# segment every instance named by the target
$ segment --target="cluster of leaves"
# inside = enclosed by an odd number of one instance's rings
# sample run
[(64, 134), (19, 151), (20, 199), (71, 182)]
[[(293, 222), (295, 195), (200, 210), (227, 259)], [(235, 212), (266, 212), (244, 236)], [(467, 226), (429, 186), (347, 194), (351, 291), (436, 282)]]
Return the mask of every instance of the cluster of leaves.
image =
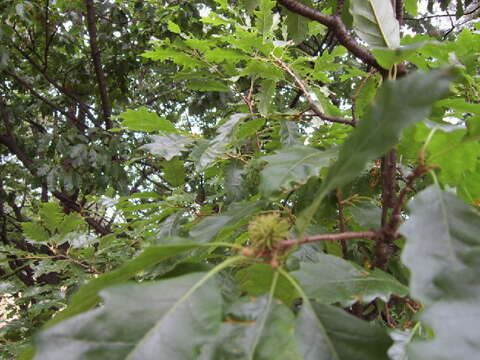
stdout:
[[(0, 113), (6, 125), (0, 129), (0, 169), (8, 175), (0, 181), (1, 258), (0, 283), (6, 315), (1, 334), (5, 357), (21, 353), (21, 359), (89, 358), (242, 359), (474, 359), (478, 351), (476, 311), (479, 295), (477, 251), (480, 244), (480, 113), (479, 96), (480, 40), (478, 24), (453, 34), (453, 41), (442, 41), (423, 35), (400, 36), (402, 18), (389, 1), (369, 0), (331, 1), (215, 0), (182, 6), (167, 1), (161, 6), (148, 2), (105, 3), (96, 7), (98, 32), (106, 36), (100, 69), (91, 30), (91, 5), (79, 4), (7, 1), (0, 36), (0, 70), (6, 79), (0, 99)], [(406, 12), (416, 16), (417, 1), (405, 1)], [(83, 54), (91, 49), (93, 69), (85, 65)], [(65, 80), (63, 84), (51, 74), (54, 65)], [(98, 85), (100, 96), (87, 90)], [(100, 15), (110, 14), (114, 25)], [(368, 50), (354, 40), (359, 36)], [(39, 116), (29, 114), (29, 109), (37, 109)]]

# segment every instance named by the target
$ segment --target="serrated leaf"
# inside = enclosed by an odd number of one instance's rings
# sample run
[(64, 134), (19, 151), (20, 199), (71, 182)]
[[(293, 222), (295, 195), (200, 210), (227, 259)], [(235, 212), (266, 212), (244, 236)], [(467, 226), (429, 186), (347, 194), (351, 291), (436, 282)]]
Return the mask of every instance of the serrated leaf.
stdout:
[(368, 271), (357, 266), (339, 257), (331, 255), (318, 253), (319, 260), (318, 263), (302, 263), (300, 269), (291, 273), (297, 279), (309, 298), (314, 299), (321, 303), (328, 304), (340, 303), (343, 306), (350, 306), (357, 301), (368, 303), (372, 301), (376, 298), (380, 298), (387, 303), (391, 294), (402, 296), (408, 294), (408, 288), (400, 283), (392, 276), (378, 269), (372, 271)]
[(200, 148), (194, 153), (193, 151), (191, 156), (195, 158), (197, 172), (206, 168), (221, 155), (225, 153), (225, 148), (228, 146), (232, 139), (234, 131), (239, 121), (245, 118), (248, 114), (237, 113), (230, 116), (230, 119), (220, 126), (218, 127), (217, 131), (218, 135), (210, 141), (202, 143)]
[(228, 49), (216, 48), (214, 49), (208, 50), (204, 53), (204, 57), (208, 60), (215, 63), (221, 63), (226, 61), (234, 65), (243, 60), (247, 58), (238, 51), (233, 49)]
[(355, 221), (361, 228), (366, 229), (379, 229), (381, 226), (381, 217), (382, 211), (380, 207), (371, 202), (360, 202), (351, 207), (350, 211)]
[(30, 240), (36, 242), (46, 242), (50, 239), (50, 235), (43, 227), (36, 223), (32, 222), (23, 222), (21, 224), (25, 237)]
[(239, 140), (241, 140), (249, 136), (252, 136), (256, 134), (258, 130), (260, 130), (264, 125), (266, 120), (263, 118), (258, 118), (243, 122), (238, 126), (238, 130), (236, 131), (236, 135)]
[(350, 12), (353, 17), (353, 26), (359, 37), (371, 47), (376, 47), (397, 48), (400, 44), (400, 35), (399, 24), (395, 16), (394, 10), (390, 1), (382, 0), (356, 0), (350, 2)]
[[(239, 286), (242, 291), (243, 292), (250, 296), (258, 296), (268, 292), (272, 283), (276, 270), (267, 264), (254, 264), (238, 271), (235, 276)], [(278, 279), (274, 293), (274, 297), (280, 300), (286, 304), (291, 305), (295, 299), (300, 297), (293, 286), (283, 277)]]
[(360, 82), (361, 89), (355, 91), (357, 95), (355, 98), (355, 114), (358, 119), (363, 119), (364, 113), (367, 108), (373, 101), (377, 92), (377, 88), (379, 87), (379, 79), (373, 76), (368, 78), (365, 82)]
[[(462, 129), (451, 132), (437, 131), (431, 141), (428, 147), (428, 153), (433, 156), (432, 160), (428, 160), (429, 164), (438, 166), (440, 168), (439, 179), (442, 183), (446, 184), (455, 185), (459, 183), (466, 172), (475, 172), (480, 154), (480, 144), (477, 142), (462, 142), (466, 134), (466, 130)], [(444, 149), (450, 149), (447, 153)]]
[(148, 132), (159, 131), (163, 132), (167, 134), (172, 133), (177, 131), (172, 123), (163, 117), (159, 117), (156, 113), (148, 111), (146, 107), (141, 107), (136, 110), (129, 110), (117, 116), (123, 119), (121, 126), (125, 127), (131, 130)]
[(407, 59), (412, 55), (428, 44), (434, 44), (431, 42), (419, 42), (412, 44), (398, 47), (394, 49), (384, 48), (377, 48), (371, 50), (379, 64), (386, 69), (390, 69), (394, 64), (398, 64)]
[[(192, 359), (201, 358), (204, 345), (214, 338), (219, 328), (222, 317), (222, 299), (220, 293), (213, 280), (208, 281), (198, 288), (194, 288), (205, 278), (205, 273), (196, 273), (162, 281), (139, 284), (125, 284), (109, 288), (100, 292), (104, 302), (100, 308), (64, 321), (39, 333), (36, 339), (37, 354), (35, 359), (52, 359), (64, 357), (67, 352), (70, 359), (83, 359), (93, 356), (97, 359), (134, 359), (157, 358), (161, 353), (161, 358), (170, 359)], [(75, 351), (71, 347), (71, 343), (75, 343)]]
[(280, 141), (284, 147), (288, 147), (298, 145), (300, 145), (301, 141), (301, 137), (297, 123), (292, 121), (285, 121), (281, 123), (280, 132)]
[[(299, 44), (305, 40), (308, 34), (309, 29), (308, 24), (310, 20), (303, 16), (292, 12), (285, 9), (286, 17), (286, 23), (289, 37), (293, 40), (295, 44)], [(304, 0), (299, 2), (303, 3), (303, 4), (311, 7), (312, 5), (311, 1), (307, 0)]]
[(275, 93), (277, 81), (269, 79), (266, 79), (261, 82), (260, 90), (256, 97), (258, 100), (258, 109), (260, 114), (265, 117), (268, 115), (273, 107), (273, 101), (272, 99)]
[(187, 82), (187, 87), (193, 90), (202, 91), (230, 92), (230, 88), (224, 83), (220, 81), (216, 80), (205, 79), (203, 80), (191, 80)]
[(248, 62), (246, 67), (238, 74), (241, 76), (247, 76), (259, 77), (276, 81), (284, 79), (284, 73), (279, 69), (272, 64), (264, 62), (259, 60), (253, 59)]
[(297, 317), (296, 330), (297, 341), (303, 360), (310, 360), (385, 360), (387, 351), (392, 342), (384, 329), (357, 318), (334, 306), (314, 303), (308, 301), (302, 307)]
[(259, 201), (251, 202), (244, 201), (244, 202), (235, 203), (231, 204), (227, 211), (220, 215), (210, 216), (203, 220), (192, 228), (188, 234), (199, 243), (206, 243), (210, 241), (225, 227), (230, 226), (243, 219), (250, 216), (262, 206), (263, 202)]
[(260, 193), (267, 197), (283, 192), (289, 191), (300, 185), (305, 184), (310, 178), (319, 176), (321, 169), (328, 166), (330, 162), (336, 155), (336, 151), (322, 151), (306, 146), (297, 145), (282, 149), (277, 151), (275, 155), (265, 156), (260, 159), (268, 163), (261, 173), (261, 183), (259, 189)]
[(478, 336), (480, 332), (480, 325), (477, 320), (480, 315), (478, 304), (480, 300), (480, 263), (478, 254), (480, 249), (480, 215), (478, 211), (464, 203), (454, 195), (443, 191), (437, 185), (432, 185), (418, 194), (409, 203), (410, 214), (407, 221), (400, 227), (400, 231), (407, 239), (402, 255), (402, 261), (411, 271), (410, 283), (411, 295), (425, 304), (425, 310), (420, 316), (420, 320), (434, 331), (434, 340), (415, 342), (409, 346), (411, 359), (428, 358), (442, 360), (459, 358), (464, 359), (475, 359), (480, 351)]
[(64, 215), (60, 206), (56, 203), (46, 203), (42, 204), (40, 209), (39, 214), (45, 226), (48, 230), (52, 232), (57, 230), (63, 219)]
[(165, 246), (156, 246), (148, 248), (136, 258), (117, 269), (111, 272), (103, 274), (92, 280), (77, 291), (71, 298), (67, 307), (47, 323), (47, 327), (51, 326), (63, 320), (93, 308), (99, 301), (98, 293), (104, 288), (127, 281), (139, 272), (150, 266), (154, 265), (171, 257), (199, 246), (198, 244), (186, 243), (184, 244)]
[(59, 228), (61, 238), (63, 236), (64, 236), (70, 232), (74, 231), (76, 228), (85, 223), (83, 219), (78, 213), (74, 213), (72, 212), (71, 214), (65, 215)]
[(171, 161), (161, 163), (164, 170), (164, 174), (163, 176), (168, 183), (173, 186), (176, 187), (183, 185), (185, 182), (185, 178), (186, 174), (185, 171), (184, 162), (180, 160), (176, 159), (169, 160)]
[(404, 129), (413, 124), (423, 120), (429, 115), (433, 103), (448, 94), (450, 87), (450, 82), (454, 73), (452, 69), (443, 69), (426, 73), (422, 72), (416, 72), (396, 81), (386, 81), (379, 90), (377, 99), (356, 128), (345, 141), (340, 150), (337, 162), (331, 167), (327, 177), (318, 191), (313, 202), (301, 215), (297, 222), (298, 229), (303, 232), (310, 223), (322, 200), (328, 192), (349, 182), (364, 169), (368, 161), (378, 158), (390, 149), (395, 146)]
[(260, 6), (258, 11), (254, 11), (256, 18), (256, 27), (261, 34), (263, 34), (264, 39), (271, 33), (272, 27), (274, 23), (273, 18), (272, 10), (275, 5), (275, 1), (271, 0), (260, 0)]
[(245, 8), (248, 12), (252, 12), (256, 9), (260, 2), (260, 0), (241, 0), (242, 3)]
[(228, 310), (229, 321), (223, 324), (215, 341), (205, 359), (242, 359), (271, 360), (273, 355), (274, 359), (284, 360), (302, 360), (298, 353), (293, 332), (295, 321), (294, 315), (286, 305), (273, 301), (266, 296), (261, 296), (250, 302), (242, 301), (233, 304)]
[(226, 168), (225, 173), (225, 183), (224, 181), (225, 192), (227, 197), (226, 202), (228, 203), (240, 201), (244, 198), (246, 191), (245, 191), (243, 175), (245, 174), (245, 169), (244, 171), (243, 164), (239, 161), (232, 161), (232, 163)]
[(181, 34), (181, 30), (179, 26), (173, 22), (169, 20), (167, 24), (168, 30), (177, 34)]
[(169, 135), (155, 136), (150, 137), (154, 140), (152, 143), (146, 144), (140, 147), (140, 149), (144, 149), (155, 155), (161, 156), (162, 157), (169, 161), (174, 157), (182, 154), (182, 152), (188, 151), (187, 146), (193, 143), (194, 141), (193, 139), (182, 135), (174, 134), (167, 134)]

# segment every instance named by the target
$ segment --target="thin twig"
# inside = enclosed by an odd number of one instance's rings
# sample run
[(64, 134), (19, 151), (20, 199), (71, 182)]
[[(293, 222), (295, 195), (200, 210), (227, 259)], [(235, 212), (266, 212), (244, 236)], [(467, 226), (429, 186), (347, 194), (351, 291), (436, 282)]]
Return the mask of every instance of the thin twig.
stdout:
[(286, 240), (279, 243), (278, 248), (286, 248), (307, 243), (317, 242), (322, 241), (337, 241), (341, 240), (362, 239), (373, 239), (377, 237), (377, 231), (364, 231), (362, 232), (348, 232), (329, 234), (322, 234), (290, 240)]
[(101, 63), (101, 54), (98, 46), (96, 21), (93, 0), (86, 0), (87, 16), (86, 14), (88, 33), (92, 59), (98, 84), (99, 86), (102, 109), (106, 129), (108, 130), (112, 128), (111, 113), (111, 105), (108, 93), (107, 82)]
[(280, 59), (281, 58), (274, 57), (274, 60), (277, 65), (291, 76), (298, 87), (306, 98), (308, 102), (311, 109), (315, 114), (309, 116), (319, 116), (322, 120), (339, 123), (346, 124), (351, 126), (355, 126), (355, 122), (351, 120), (347, 120), (328, 116), (322, 112), (322, 110), (317, 104), (310, 93), (306, 88), (306, 86), (302, 80), (289, 68), (287, 64)]

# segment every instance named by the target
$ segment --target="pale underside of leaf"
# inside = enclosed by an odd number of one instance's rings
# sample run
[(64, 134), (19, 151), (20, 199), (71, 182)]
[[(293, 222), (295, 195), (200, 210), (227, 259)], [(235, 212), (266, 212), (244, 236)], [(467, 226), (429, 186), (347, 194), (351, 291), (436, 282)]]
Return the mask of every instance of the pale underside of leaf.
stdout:
[(359, 36), (372, 47), (376, 47), (397, 48), (400, 44), (400, 37), (399, 24), (395, 16), (394, 10), (390, 1), (386, 0), (352, 0), (350, 3), (350, 11), (354, 20), (354, 27)]

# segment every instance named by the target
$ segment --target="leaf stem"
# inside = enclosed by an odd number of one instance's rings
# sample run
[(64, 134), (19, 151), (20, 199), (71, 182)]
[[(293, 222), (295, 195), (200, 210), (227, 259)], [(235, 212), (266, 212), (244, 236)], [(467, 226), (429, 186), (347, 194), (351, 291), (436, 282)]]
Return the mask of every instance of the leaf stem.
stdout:
[(250, 354), (249, 359), (252, 360), (254, 359), (255, 351), (256, 346), (257, 346), (260, 339), (260, 335), (268, 317), (271, 306), (274, 296), (278, 279), (279, 273), (278, 271), (274, 273), (274, 274), (270, 288), (269, 293), (267, 304), (265, 311), (265, 314), (262, 319), (257, 332), (253, 343), (251, 349), (253, 350)]

